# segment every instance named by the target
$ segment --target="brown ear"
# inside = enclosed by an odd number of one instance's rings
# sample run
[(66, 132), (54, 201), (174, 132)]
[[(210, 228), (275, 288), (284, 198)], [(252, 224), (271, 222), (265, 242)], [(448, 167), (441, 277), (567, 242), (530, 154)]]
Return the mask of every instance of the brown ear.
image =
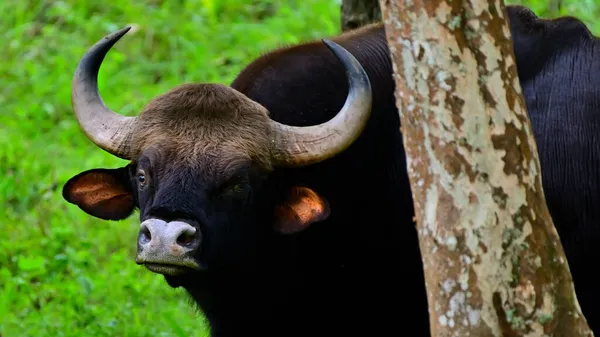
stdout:
[(94, 169), (83, 172), (71, 178), (65, 185), (63, 189), (63, 198), (69, 202), (76, 205), (85, 212), (93, 216), (106, 220), (119, 220), (127, 218), (133, 211), (135, 207), (135, 202), (127, 167), (115, 169)]
[(288, 193), (283, 203), (275, 207), (275, 220), (274, 229), (280, 233), (285, 234), (291, 234), (300, 232), (308, 228), (312, 223), (325, 220), (330, 216), (330, 208), (327, 200), (322, 197), (312, 190), (308, 188), (295, 186)]

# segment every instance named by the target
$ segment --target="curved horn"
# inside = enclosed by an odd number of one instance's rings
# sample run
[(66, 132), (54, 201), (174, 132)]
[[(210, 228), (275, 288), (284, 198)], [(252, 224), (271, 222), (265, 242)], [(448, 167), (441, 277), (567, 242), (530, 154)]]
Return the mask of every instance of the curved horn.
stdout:
[(131, 152), (129, 146), (129, 141), (136, 117), (127, 117), (117, 114), (105, 105), (98, 91), (97, 78), (100, 67), (107, 53), (116, 42), (129, 31), (131, 27), (126, 27), (105, 37), (88, 50), (79, 63), (76, 69), (72, 83), (72, 91), (71, 96), (73, 109), (80, 126), (88, 138), (101, 148), (114, 155), (123, 159), (131, 159)]
[(330, 158), (343, 151), (357, 139), (366, 125), (371, 113), (372, 95), (370, 82), (367, 74), (356, 58), (349, 52), (339, 45), (327, 39), (322, 39), (328, 48), (332, 51), (345, 67), (349, 86), (349, 91), (344, 105), (334, 118), (322, 124), (305, 127), (290, 126), (271, 120), (271, 128), (273, 132), (275, 149), (274, 154), (274, 164), (278, 166), (296, 167), (309, 165)]

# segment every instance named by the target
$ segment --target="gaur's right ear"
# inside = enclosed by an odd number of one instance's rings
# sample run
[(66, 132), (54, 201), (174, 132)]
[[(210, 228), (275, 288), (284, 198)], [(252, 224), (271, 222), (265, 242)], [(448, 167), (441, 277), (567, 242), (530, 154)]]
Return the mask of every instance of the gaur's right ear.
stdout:
[(131, 183), (129, 176), (129, 171), (128, 166), (116, 169), (94, 169), (82, 172), (68, 180), (63, 189), (63, 198), (68, 202), (76, 205), (85, 212), (93, 216), (106, 220), (119, 220), (124, 219), (131, 215), (135, 208), (135, 201)]

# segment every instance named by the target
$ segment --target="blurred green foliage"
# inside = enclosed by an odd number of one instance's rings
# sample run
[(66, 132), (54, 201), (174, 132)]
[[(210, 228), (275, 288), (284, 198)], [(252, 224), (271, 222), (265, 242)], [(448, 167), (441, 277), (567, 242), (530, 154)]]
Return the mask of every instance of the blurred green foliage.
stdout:
[[(254, 58), (274, 47), (339, 33), (339, 0), (263, 0), (257, 1), (231, 0), (113, 1), (109, 2), (0, 0), (1, 21), (0, 114), (0, 335), (4, 337), (57, 336), (205, 336), (207, 331), (201, 316), (190, 303), (181, 289), (170, 289), (162, 277), (137, 266), (133, 261), (138, 223), (135, 216), (126, 221), (111, 222), (94, 219), (62, 199), (61, 190), (66, 179), (84, 170), (99, 167), (118, 167), (126, 163), (96, 148), (80, 131), (70, 106), (70, 81), (77, 61), (89, 47), (106, 34), (128, 24), (133, 24), (136, 30), (126, 35), (107, 56), (99, 77), (100, 92), (109, 106), (123, 114), (135, 115), (149, 99), (183, 82), (200, 81), (229, 83), (240, 69)], [(590, 0), (562, 1), (561, 8), (543, 1), (526, 1), (541, 16), (573, 15), (583, 19), (594, 33), (599, 32), (598, 3)]]

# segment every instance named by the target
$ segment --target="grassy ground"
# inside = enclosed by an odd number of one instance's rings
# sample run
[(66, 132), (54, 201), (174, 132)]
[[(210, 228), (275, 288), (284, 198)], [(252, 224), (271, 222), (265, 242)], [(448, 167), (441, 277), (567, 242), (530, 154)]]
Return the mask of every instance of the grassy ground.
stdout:
[[(124, 37), (107, 57), (100, 75), (100, 89), (107, 104), (123, 114), (134, 115), (151, 98), (178, 84), (190, 81), (229, 82), (242, 66), (261, 53), (275, 46), (333, 34), (338, 31), (339, 1), (307, 0), (267, 1), (222, 0), (136, 1), (117, 0), (108, 2), (0, 0), (1, 61), (0, 66), (0, 257), (0, 335), (4, 337), (59, 336), (203, 336), (208, 332), (182, 291), (169, 288), (161, 276), (147, 272), (133, 262), (137, 221), (106, 222), (93, 219), (61, 199), (61, 188), (66, 180), (81, 171), (96, 167), (115, 167), (125, 163), (96, 148), (85, 138), (74, 119), (70, 105), (70, 81), (76, 62), (86, 49), (107, 33), (129, 24), (135, 24), (140, 29)], [(599, 12), (595, 1), (566, 1), (561, 14), (576, 14), (590, 24)], [(544, 14), (546, 2), (533, 1), (533, 8)]]
[(183, 291), (170, 289), (162, 277), (139, 267), (133, 261), (138, 226), (136, 216), (127, 221), (109, 222), (95, 220), (62, 199), (61, 190), (65, 181), (80, 171), (96, 167), (116, 167), (124, 163), (97, 148), (86, 139), (74, 119), (70, 105), (70, 81), (78, 59), (88, 47), (108, 33), (129, 24), (139, 25), (137, 32), (127, 34), (108, 55), (100, 73), (100, 90), (106, 103), (123, 114), (134, 115), (151, 98), (180, 83), (194, 81), (229, 83), (242, 66), (269, 48), (335, 33), (338, 29), (339, 6), (335, 1), (308, 0), (247, 2), (240, 0), (212, 1), (50, 1), (0, 0), (1, 59), (0, 66), (0, 244), (0, 333), (1, 337), (62, 336), (204, 336), (207, 332), (198, 312), (190, 305)]

